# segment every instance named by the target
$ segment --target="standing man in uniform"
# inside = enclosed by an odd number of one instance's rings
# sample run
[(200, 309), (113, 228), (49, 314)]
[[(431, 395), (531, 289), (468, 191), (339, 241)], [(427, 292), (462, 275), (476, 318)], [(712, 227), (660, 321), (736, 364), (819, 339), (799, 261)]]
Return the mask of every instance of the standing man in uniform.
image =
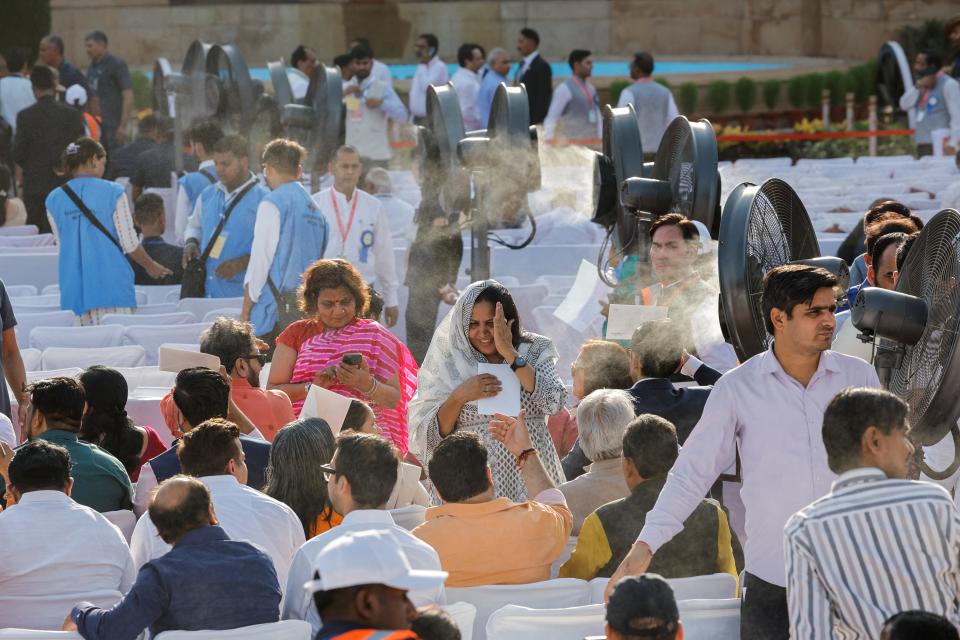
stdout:
[(795, 512), (828, 493), (836, 475), (829, 468), (821, 430), (825, 408), (837, 393), (849, 387), (880, 387), (875, 369), (863, 360), (829, 351), (835, 328), (837, 278), (823, 269), (802, 265), (783, 265), (768, 272), (763, 282), (762, 305), (766, 330), (774, 336), (772, 346), (717, 380), (698, 423), (686, 441), (659, 497), (630, 552), (610, 579), (607, 594), (623, 576), (645, 573), (655, 552), (682, 530), (685, 521), (720, 474), (734, 463), (736, 452), (740, 454), (743, 482), (741, 493), (746, 514), (744, 597), (741, 606), (741, 640), (787, 640), (789, 635), (784, 548), (784, 525)]
[(384, 313), (386, 326), (394, 327), (399, 319), (398, 282), (389, 224), (376, 197), (357, 188), (362, 171), (362, 164), (359, 152), (353, 146), (345, 145), (338, 149), (328, 169), (334, 180), (334, 185), (313, 195), (315, 201), (328, 224), (331, 238), (328, 244), (327, 257), (342, 258), (353, 264), (368, 285), (374, 288), (384, 299)]
[(176, 241), (182, 244), (185, 239), (187, 221), (193, 210), (200, 193), (207, 187), (217, 182), (217, 176), (214, 158), (214, 148), (224, 135), (222, 128), (214, 121), (208, 120), (196, 123), (188, 130), (187, 137), (199, 164), (197, 171), (190, 172), (180, 178), (177, 199), (175, 221)]
[(617, 107), (625, 107), (630, 104), (634, 105), (640, 129), (642, 146), (645, 158), (655, 155), (666, 128), (679, 113), (671, 91), (653, 80), (654, 59), (651, 54), (644, 52), (635, 54), (630, 66), (630, 75), (635, 82), (621, 92)]
[[(954, 155), (960, 146), (960, 83), (942, 71), (943, 61), (939, 53), (932, 50), (918, 52), (912, 67), (917, 77), (915, 86), (907, 89), (900, 99), (900, 108), (905, 111), (914, 110), (916, 115), (915, 136), (919, 156), (934, 154), (933, 144), (942, 144), (943, 155)], [(935, 140), (936, 134), (946, 135), (946, 139), (940, 137)]]
[(551, 101), (552, 89), (552, 71), (548, 62), (543, 59), (538, 50), (540, 42), (539, 34), (531, 28), (523, 28), (520, 32), (517, 44), (517, 48), (522, 60), (515, 77), (515, 85), (523, 84), (526, 88), (529, 101), (530, 119), (530, 124), (541, 124), (545, 118)]
[(485, 63), (483, 48), (476, 44), (468, 43), (460, 45), (457, 54), (460, 67), (450, 80), (456, 89), (465, 128), (467, 132), (483, 128), (480, 122), (478, 106), (478, 100), (481, 80), (478, 72)]
[(302, 274), (311, 264), (324, 257), (329, 235), (329, 228), (319, 209), (300, 181), (303, 161), (307, 156), (306, 150), (293, 140), (279, 139), (266, 144), (262, 159), (263, 173), (271, 190), (262, 200), (257, 210), (250, 262), (244, 281), (244, 298), (241, 320), (254, 324), (255, 334), (272, 347), (277, 335), (286, 327), (287, 318), (281, 317), (279, 306), (284, 305), (290, 309), (297, 310), (297, 292)]
[(409, 107), (414, 124), (423, 124), (427, 114), (426, 108), (427, 88), (432, 85), (445, 85), (448, 81), (449, 77), (446, 65), (439, 57), (438, 52), (439, 41), (433, 33), (426, 33), (418, 36), (415, 46), (415, 54), (419, 62), (411, 84), (409, 98)]
[[(259, 185), (257, 178), (249, 169), (248, 143), (241, 135), (228, 135), (219, 141), (213, 151), (219, 180), (202, 191), (187, 225), (183, 264), (185, 268), (191, 259), (198, 258), (210, 247), (206, 265), (205, 297), (212, 298), (243, 297), (244, 293), (244, 275), (250, 258), (257, 208), (268, 190)], [(225, 217), (225, 222), (219, 234), (214, 232)]]
[(569, 54), (568, 62), (572, 70), (571, 77), (559, 85), (554, 92), (549, 110), (544, 121), (544, 135), (547, 140), (552, 140), (558, 135), (557, 130), (559, 124), (559, 135), (565, 139), (582, 140), (602, 137), (602, 127), (598, 94), (595, 88), (588, 80), (592, 73), (593, 62), (590, 50), (576, 49)]
[(392, 86), (381, 81), (372, 74), (373, 62), (373, 53), (366, 45), (357, 45), (351, 51), (353, 77), (344, 84), (345, 126), (345, 142), (359, 151), (364, 169), (368, 170), (373, 167), (387, 168), (391, 155), (388, 134), (388, 118), (403, 123), (407, 118), (407, 111)]
[(85, 47), (91, 63), (87, 73), (87, 80), (93, 95), (89, 105), (93, 115), (102, 117), (102, 142), (108, 154), (116, 147), (125, 143), (127, 124), (133, 112), (133, 92), (128, 68), (126, 62), (112, 55), (108, 50), (108, 40), (106, 34), (99, 30), (89, 33), (85, 38)]

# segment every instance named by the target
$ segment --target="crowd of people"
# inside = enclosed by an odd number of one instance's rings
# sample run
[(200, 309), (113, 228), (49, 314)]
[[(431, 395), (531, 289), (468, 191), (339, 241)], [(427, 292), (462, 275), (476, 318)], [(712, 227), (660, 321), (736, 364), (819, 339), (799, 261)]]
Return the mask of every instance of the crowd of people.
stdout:
[[(552, 337), (529, 332), (509, 286), (482, 279), (457, 292), (454, 277), (430, 282), (437, 296), (405, 311), (427, 329), (404, 342), (390, 331), (400, 313), (394, 241), (410, 242), (410, 227), (445, 227), (447, 217), (392, 207), (385, 120), (426, 117), (426, 87), (447, 81), (434, 35), (417, 38), (418, 68), (407, 108), (366, 40), (357, 39), (339, 65), (346, 81), (347, 141), (329, 160), (330, 186), (312, 195), (302, 184), (306, 151), (295, 141), (279, 138), (264, 145), (255, 174), (248, 141), (208, 120), (192, 124), (174, 212), (176, 244), (165, 241), (164, 202), (151, 192), (175, 160), (169, 121), (152, 115), (138, 120), (139, 138), (122, 145), (132, 115), (126, 66), (108, 52), (106, 35), (93, 31), (85, 41), (93, 63), (86, 78), (64, 60), (62, 40), (48, 35), (28, 81), (38, 102), (17, 114), (16, 160), (23, 172), (25, 219), (54, 233), (58, 247), (61, 304), (84, 326), (136, 309), (135, 284), (181, 283), (183, 295), (243, 299), (239, 317), (218, 317), (200, 336), (199, 350), (219, 360), (219, 368), (184, 367), (160, 405), (164, 424), (136, 425), (125, 412), (129, 392), (123, 373), (105, 365), (88, 366), (77, 378), (54, 376), (27, 384), (11, 301), (0, 281), (2, 368), (19, 410), (0, 394), (0, 627), (77, 631), (82, 637), (121, 640), (170, 630), (231, 629), (286, 619), (305, 620), (318, 640), (358, 638), (353, 632), (386, 632), (385, 638), (459, 639), (445, 607), (448, 588), (538, 583), (552, 578), (607, 579), (606, 637), (683, 638), (683, 618), (668, 579), (726, 573), (739, 585), (741, 638), (958, 638), (960, 614), (960, 512), (950, 491), (916, 475), (921, 446), (911, 435), (906, 401), (883, 389), (846, 309), (864, 287), (893, 288), (924, 223), (900, 202), (881, 198), (863, 215), (864, 247), (851, 247), (852, 287), (844, 292), (836, 275), (811, 265), (785, 265), (769, 270), (762, 283), (762, 310), (770, 348), (741, 363), (720, 327), (715, 257), (707, 230), (679, 213), (667, 213), (649, 226), (648, 253), (620, 261), (620, 281), (609, 302), (669, 307), (669, 319), (643, 322), (628, 341), (591, 340), (582, 345), (565, 386)], [(590, 51), (570, 53), (571, 78), (555, 88), (535, 30), (523, 29), (517, 47), (522, 59), (516, 78), (527, 87), (532, 119), (554, 136), (593, 137), (600, 127)], [(465, 43), (458, 52), (457, 86), (466, 128), (483, 127), (489, 117), (489, 78), (507, 77), (508, 52)], [(631, 64), (632, 85), (619, 102), (666, 123), (677, 112), (667, 89), (652, 81), (653, 58), (641, 52)], [(80, 110), (55, 98), (68, 77), (100, 111), (100, 136), (93, 135)], [(318, 58), (303, 45), (291, 56), (291, 87), (304, 95)], [(320, 390), (340, 395), (348, 407), (338, 425), (310, 414)], [(518, 389), (516, 416), (483, 411), (509, 384)], [(129, 177), (136, 197), (132, 209), (119, 177)], [(442, 301), (451, 306), (434, 330), (435, 307)], [(646, 147), (663, 129), (641, 129)], [(45, 127), (47, 116), (70, 126)]]

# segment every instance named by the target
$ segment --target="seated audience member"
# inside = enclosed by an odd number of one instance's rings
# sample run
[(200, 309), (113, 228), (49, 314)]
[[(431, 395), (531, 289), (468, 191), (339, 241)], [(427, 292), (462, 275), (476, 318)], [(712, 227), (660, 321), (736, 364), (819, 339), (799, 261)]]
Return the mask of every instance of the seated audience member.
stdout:
[(139, 154), (134, 161), (133, 172), (130, 179), (133, 188), (132, 195), (134, 200), (138, 199), (146, 188), (170, 188), (176, 179), (174, 175), (176, 168), (176, 153), (182, 154), (184, 169), (189, 172), (197, 169), (198, 164), (195, 156), (175, 148), (173, 122), (165, 116), (160, 116), (153, 137), (156, 144)]
[[(213, 418), (225, 418), (234, 422), (242, 433), (240, 440), (244, 451), (247, 470), (246, 485), (259, 490), (265, 483), (265, 471), (269, 460), (270, 444), (264, 441), (244, 413), (238, 409), (231, 397), (230, 385), (219, 372), (204, 368), (188, 368), (178, 373), (175, 387), (169, 395), (177, 436), (188, 433), (193, 427)], [(182, 472), (177, 453), (178, 439), (167, 450), (152, 459), (141, 468), (141, 475), (137, 482), (134, 500), (134, 511), (138, 516), (146, 511), (151, 492), (159, 482)], [(160, 407), (164, 410), (164, 400)]]
[[(848, 304), (852, 306), (859, 291), (864, 288), (872, 286), (878, 286), (875, 280), (875, 272), (872, 268), (872, 264), (874, 249), (877, 242), (882, 236), (893, 233), (901, 233), (910, 234), (922, 229), (923, 223), (919, 217), (913, 214), (903, 215), (899, 210), (882, 213), (865, 226), (866, 246), (866, 252), (864, 256), (864, 263), (866, 272), (863, 278), (855, 281), (852, 273), (850, 282), (854, 283), (849, 287), (847, 295)], [(904, 210), (909, 211), (906, 207), (900, 205)]]
[(158, 116), (150, 114), (140, 119), (138, 125), (137, 139), (110, 152), (109, 164), (103, 178), (113, 181), (122, 177), (128, 178), (133, 177), (135, 161), (140, 154), (158, 145), (156, 139), (159, 120)]
[[(344, 514), (341, 524), (307, 541), (297, 552), (291, 564), (281, 618), (286, 619), (302, 619), (311, 623), (315, 634), (320, 628), (321, 620), (311, 602), (310, 594), (302, 586), (314, 575), (314, 560), (321, 551), (336, 541), (346, 536), (369, 530), (386, 530), (392, 533), (409, 562), (417, 570), (440, 571), (440, 560), (435, 550), (403, 528), (396, 525), (384, 506), (397, 479), (396, 450), (385, 438), (363, 433), (345, 433), (338, 438), (336, 451), (330, 464), (322, 467), (328, 479), (328, 493), (335, 512)], [(411, 590), (410, 599), (416, 605), (445, 604), (443, 585), (439, 584), (429, 588)]]
[[(390, 497), (385, 505), (386, 509), (396, 509), (414, 504), (426, 507), (430, 505), (430, 495), (420, 482), (422, 467), (401, 460), (397, 480)], [(341, 433), (349, 431), (382, 435), (380, 430), (376, 423), (376, 415), (370, 406), (360, 400), (352, 399), (341, 429)]]
[(839, 392), (825, 408), (822, 435), (830, 470), (838, 475), (829, 493), (792, 516), (785, 527), (786, 579), (791, 638), (873, 638), (889, 616), (905, 609), (920, 609), (945, 616), (954, 625), (960, 624), (960, 607), (956, 598), (960, 575), (960, 513), (946, 490), (931, 483), (905, 480), (914, 448), (909, 439), (908, 405), (896, 395), (880, 389), (852, 388)]
[(124, 466), (132, 482), (137, 482), (142, 464), (163, 452), (167, 448), (159, 436), (150, 426), (135, 426), (125, 412), (128, 394), (127, 381), (120, 372), (110, 367), (95, 365), (80, 373), (79, 380), (84, 389), (85, 407), (78, 436), (80, 440), (95, 444), (117, 458)]
[(940, 615), (920, 610), (911, 610), (895, 614), (885, 621), (879, 640), (960, 640), (960, 634), (955, 626), (947, 619)]
[(501, 442), (516, 459), (527, 493), (534, 499), (518, 504), (505, 497), (495, 498), (487, 449), (476, 433), (459, 430), (441, 440), (429, 462), (429, 476), (444, 504), (427, 510), (426, 521), (412, 532), (438, 551), (443, 569), (450, 574), (447, 584), (452, 588), (494, 584), (521, 584), (549, 580), (551, 564), (562, 554), (571, 531), (572, 517), (562, 493), (558, 491), (544, 469), (537, 450), (533, 449), (522, 411), (517, 419), (497, 414), (490, 428), (493, 438)]
[[(647, 514), (654, 506), (678, 454), (678, 442), (675, 428), (667, 421), (655, 415), (643, 414), (630, 423), (623, 437), (623, 473), (631, 494), (627, 497), (604, 505), (588, 516), (584, 522), (574, 551), (560, 570), (559, 576), (586, 579), (611, 576), (630, 549), (644, 525)], [(724, 512), (715, 500), (704, 498), (685, 522), (683, 530), (659, 550), (651, 562), (649, 570), (670, 578), (686, 577), (724, 572), (737, 576), (733, 553), (731, 531)]]
[[(29, 400), (21, 430), (22, 437), (27, 440), (41, 439), (64, 447), (69, 453), (72, 464), (71, 475), (74, 481), (71, 496), (75, 502), (101, 512), (128, 509), (132, 507), (133, 489), (130, 479), (122, 463), (109, 453), (96, 445), (81, 441), (78, 436), (81, 426), (85, 403), (84, 391), (79, 381), (66, 377), (55, 377), (35, 382), (26, 389)], [(0, 496), (3, 495), (3, 482), (0, 482)]]
[(260, 352), (251, 324), (222, 316), (200, 335), (200, 352), (217, 356), (231, 378), (231, 397), (243, 413), (248, 417), (267, 440), (271, 442), (278, 430), (295, 419), (291, 401), (285, 392), (273, 389), (269, 390), (262, 389), (260, 375), (267, 356)]
[(230, 629), (277, 621), (281, 594), (276, 573), (269, 557), (258, 547), (245, 541), (231, 538), (219, 522), (207, 487), (197, 479), (178, 475), (161, 484), (149, 506), (149, 521), (156, 524), (158, 534), (170, 548), (168, 553), (153, 559), (142, 567), (131, 589), (118, 604), (107, 610), (86, 602), (75, 605), (64, 628), (77, 631), (85, 640), (134, 640), (147, 628), (154, 637), (167, 630), (207, 630)]
[(17, 226), (26, 224), (27, 214), (24, 202), (13, 195), (12, 182), (10, 170), (6, 165), (0, 163), (0, 226)]
[(573, 526), (571, 535), (578, 535), (584, 519), (599, 507), (609, 502), (628, 496), (630, 491), (623, 477), (622, 441), (625, 428), (633, 421), (635, 415), (631, 396), (626, 391), (613, 389), (598, 389), (583, 399), (577, 409), (577, 422), (579, 427), (581, 447), (585, 455), (591, 462), (586, 473), (559, 486), (573, 515)]
[[(249, 541), (266, 551), (272, 560), (281, 584), (285, 584), (290, 560), (305, 540), (301, 525), (295, 513), (287, 505), (245, 485), (247, 471), (239, 431), (234, 424), (222, 419), (211, 419), (199, 425), (184, 436), (177, 445), (177, 454), (184, 474), (199, 478), (209, 490), (223, 528), (232, 539)], [(130, 544), (135, 563), (139, 567), (167, 552), (170, 546), (159, 536), (155, 525), (147, 515), (137, 522)]]
[(442, 588), (446, 573), (438, 570), (413, 569), (403, 550), (401, 543), (390, 531), (372, 530), (352, 533), (330, 543), (313, 559), (313, 579), (308, 585), (313, 601), (312, 609), (324, 621), (313, 640), (349, 640), (353, 638), (375, 638), (379, 640), (417, 640), (417, 634), (409, 630), (418, 614), (408, 594), (412, 591), (436, 590)]
[(870, 257), (866, 252), (866, 227), (874, 223), (887, 214), (895, 214), (889, 218), (899, 217), (909, 218), (912, 213), (909, 207), (895, 200), (884, 197), (873, 201), (856, 228), (851, 231), (838, 249), (837, 254), (850, 264), (850, 283), (861, 283), (867, 276), (867, 261)]
[(394, 194), (392, 180), (388, 171), (381, 167), (374, 167), (367, 173), (366, 180), (367, 191), (373, 194), (380, 202), (382, 211), (385, 213), (394, 246), (407, 247), (412, 243), (416, 230), (414, 222), (415, 207)]
[(133, 217), (135, 225), (141, 230), (142, 238), (141, 243), (144, 249), (153, 260), (170, 270), (172, 274), (156, 279), (150, 277), (140, 265), (128, 258), (134, 271), (134, 280), (136, 285), (176, 285), (181, 283), (183, 274), (182, 258), (182, 248), (168, 243), (163, 238), (166, 228), (164, 205), (162, 198), (157, 193), (144, 193), (135, 201)]
[(411, 630), (415, 633), (420, 640), (461, 640), (462, 634), (455, 620), (443, 609), (432, 608), (419, 611), (411, 626)]
[[(572, 395), (579, 401), (598, 389), (629, 389), (633, 382), (630, 373), (630, 357), (625, 348), (615, 342), (604, 340), (588, 340), (581, 347), (577, 357), (571, 365)], [(584, 468), (591, 462), (583, 453), (578, 438), (579, 434), (575, 418), (564, 409), (548, 419), (548, 426), (559, 456), (563, 456), (561, 462), (566, 480), (571, 480), (586, 472)], [(561, 445), (557, 445), (558, 437), (556, 433), (558, 429), (573, 431), (574, 442), (561, 453), (564, 437), (560, 436)]]
[(672, 588), (664, 578), (654, 573), (647, 573), (643, 575), (624, 578), (617, 583), (607, 603), (605, 637), (609, 640), (634, 640), (638, 638), (645, 638), (659, 640), (683, 640), (683, 630), (677, 605)]
[(0, 515), (0, 543), (4, 556), (0, 566), (0, 628), (10, 627), (43, 630), (60, 630), (65, 613), (80, 598), (87, 598), (104, 607), (117, 603), (133, 582), (136, 572), (126, 542), (116, 527), (94, 510), (76, 503), (70, 497), (74, 481), (70, 476), (71, 459), (64, 447), (36, 439), (13, 453), (8, 446), (0, 445), (0, 468), (9, 480), (7, 493), (13, 501)]
[(342, 523), (342, 516), (334, 511), (328, 495), (326, 478), (320, 466), (330, 463), (335, 450), (335, 441), (327, 422), (319, 418), (307, 418), (294, 421), (280, 429), (276, 434), (270, 450), (270, 460), (266, 472), (266, 483), (263, 490), (267, 495), (286, 504), (297, 514), (307, 539), (311, 538)]

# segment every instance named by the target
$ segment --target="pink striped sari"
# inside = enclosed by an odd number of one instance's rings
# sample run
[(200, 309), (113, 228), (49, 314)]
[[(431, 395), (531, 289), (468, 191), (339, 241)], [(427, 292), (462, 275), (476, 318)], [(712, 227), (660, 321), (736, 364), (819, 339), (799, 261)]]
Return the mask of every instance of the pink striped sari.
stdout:
[[(345, 353), (361, 353), (371, 372), (381, 383), (397, 374), (400, 386), (400, 400), (394, 408), (388, 408), (372, 403), (359, 391), (335, 381), (328, 389), (344, 396), (359, 399), (370, 404), (375, 414), (377, 423), (386, 438), (390, 439), (405, 455), (408, 449), (407, 406), (416, 390), (418, 367), (404, 343), (374, 320), (358, 319), (342, 328), (319, 333), (305, 340), (300, 346), (291, 379), (292, 383), (311, 381), (315, 373), (329, 366), (338, 365)], [(303, 401), (293, 403), (294, 413), (299, 414)]]

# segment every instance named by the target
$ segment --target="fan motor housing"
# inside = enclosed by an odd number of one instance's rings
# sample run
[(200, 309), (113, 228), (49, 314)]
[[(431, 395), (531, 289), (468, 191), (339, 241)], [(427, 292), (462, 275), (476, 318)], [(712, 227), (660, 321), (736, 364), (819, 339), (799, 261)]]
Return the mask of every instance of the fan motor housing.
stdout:
[(877, 287), (869, 287), (860, 290), (851, 310), (851, 322), (867, 335), (874, 335), (906, 345), (914, 345), (919, 341), (925, 331), (928, 315), (928, 309), (924, 300), (910, 295)]

